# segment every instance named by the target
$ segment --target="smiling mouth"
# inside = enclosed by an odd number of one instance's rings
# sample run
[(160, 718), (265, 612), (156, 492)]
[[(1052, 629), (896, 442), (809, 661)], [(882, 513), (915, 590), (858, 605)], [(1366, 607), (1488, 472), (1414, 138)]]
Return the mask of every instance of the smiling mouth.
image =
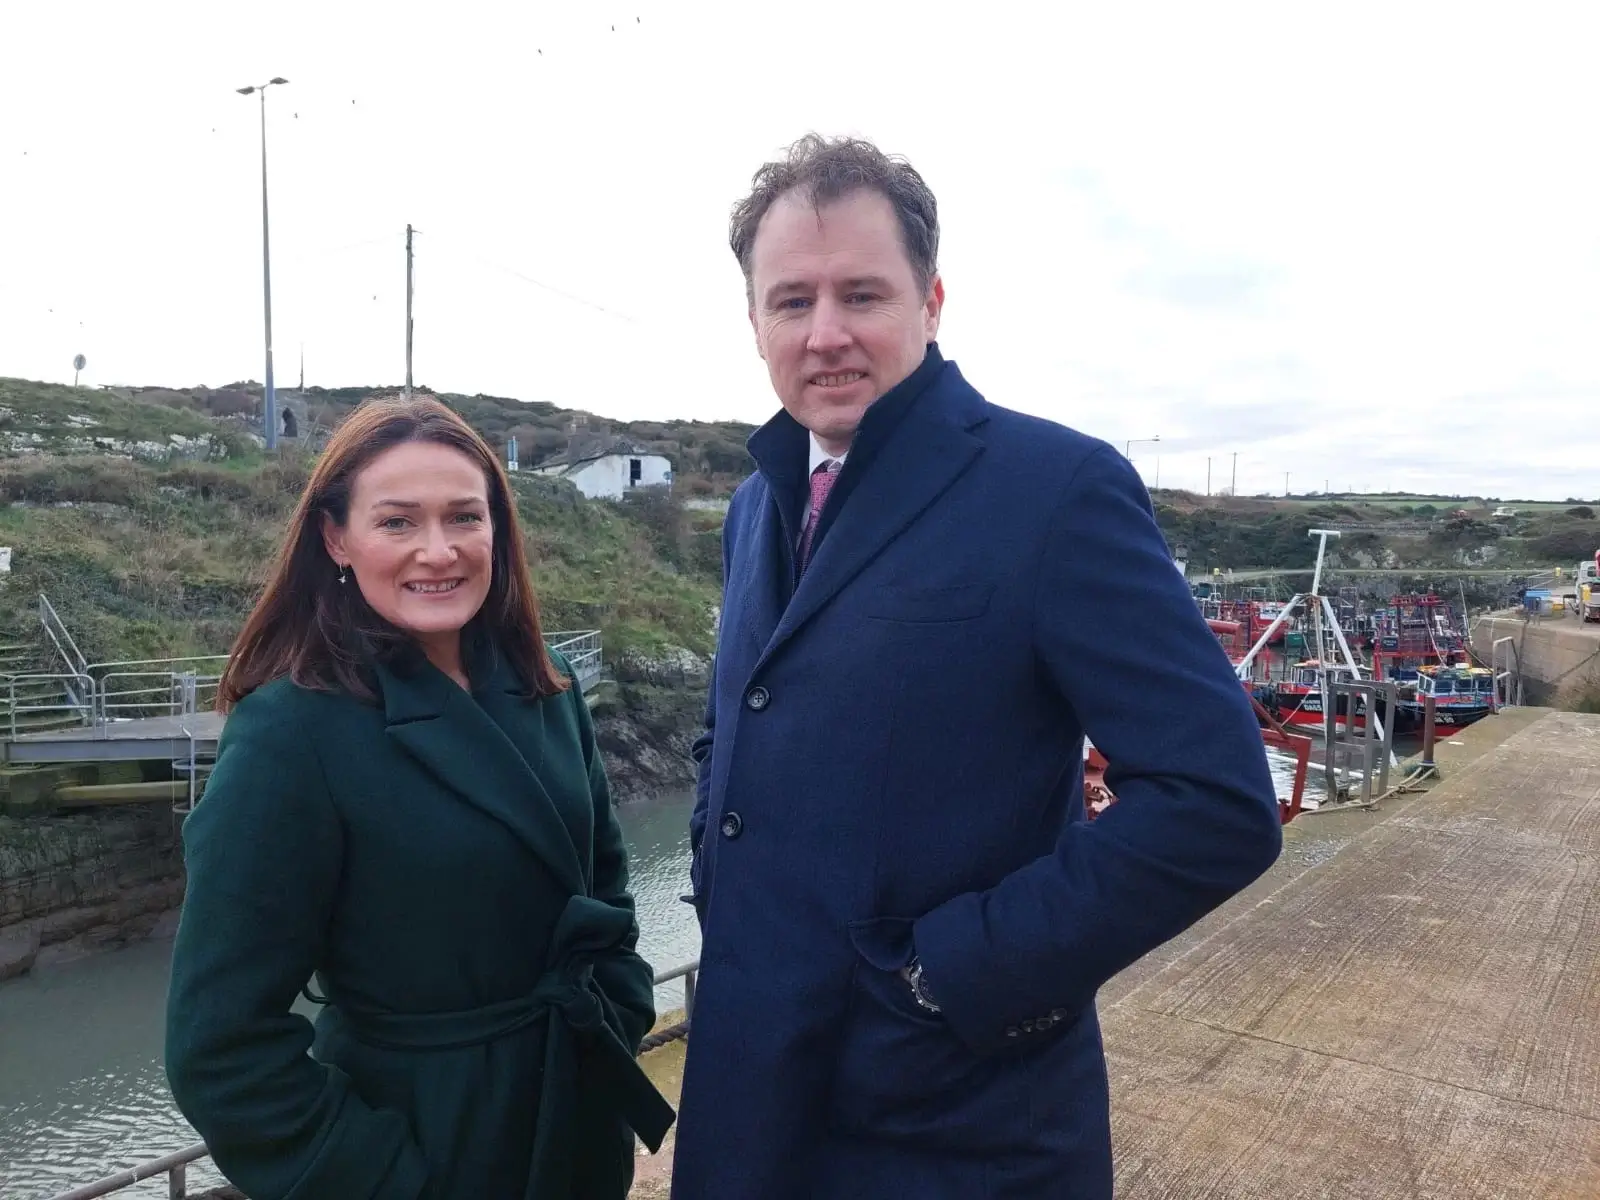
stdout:
[(430, 595), (437, 595), (449, 593), (459, 587), (463, 580), (459, 578), (441, 581), (415, 581), (404, 584), (404, 589), (415, 594)]
[(815, 386), (826, 388), (837, 388), (844, 387), (859, 381), (866, 377), (864, 372), (845, 372), (841, 373), (816, 375), (809, 381)]

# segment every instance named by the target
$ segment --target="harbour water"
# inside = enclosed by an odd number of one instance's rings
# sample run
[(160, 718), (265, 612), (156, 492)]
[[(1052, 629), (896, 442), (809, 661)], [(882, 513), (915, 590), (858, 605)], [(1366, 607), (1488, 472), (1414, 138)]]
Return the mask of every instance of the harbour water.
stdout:
[[(0, 985), (0, 1196), (8, 1200), (37, 1200), (193, 1143), (197, 1137), (173, 1106), (163, 1072), (161, 1051), (171, 942), (151, 941), (40, 972)], [(693, 797), (682, 795), (624, 807), (620, 812), (629, 844), (633, 886), (641, 924), (641, 952), (659, 970), (698, 958), (699, 938), (692, 910), (678, 898), (688, 890), (688, 819)], [(167, 1195), (165, 1180), (155, 1178), (120, 1192), (119, 1197), (157, 1198)], [(189, 1169), (193, 1188), (222, 1182), (206, 1162)], [(658, 1007), (663, 1011), (681, 1004), (681, 986), (675, 983), (658, 990)], [(1290, 775), (1281, 762), (1274, 764), (1281, 794), (1288, 795)], [(302, 999), (296, 1008), (310, 1016), (314, 1009)]]

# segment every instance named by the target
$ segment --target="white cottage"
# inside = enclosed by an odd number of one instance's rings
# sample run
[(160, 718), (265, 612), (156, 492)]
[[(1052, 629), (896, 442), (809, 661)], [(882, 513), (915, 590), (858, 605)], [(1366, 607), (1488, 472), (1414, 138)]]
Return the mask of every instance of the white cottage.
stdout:
[(636, 487), (671, 487), (672, 463), (666, 456), (620, 440), (583, 447), (574, 445), (533, 467), (535, 473), (569, 479), (585, 497), (619, 499)]

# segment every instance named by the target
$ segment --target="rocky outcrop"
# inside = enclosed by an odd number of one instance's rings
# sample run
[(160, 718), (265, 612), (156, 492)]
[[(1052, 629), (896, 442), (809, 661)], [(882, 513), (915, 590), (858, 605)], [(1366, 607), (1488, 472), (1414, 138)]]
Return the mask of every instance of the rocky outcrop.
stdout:
[(695, 781), (695, 765), (689, 755), (690, 746), (701, 730), (705, 698), (704, 683), (665, 685), (642, 682), (605, 683), (593, 702), (597, 740), (601, 749), (613, 798), (621, 804), (693, 788)]
[(612, 678), (589, 698), (613, 796), (618, 803), (649, 799), (666, 793), (683, 791), (694, 787), (696, 768), (688, 752), (702, 728), (710, 663), (690, 650), (679, 648), (649, 656), (633, 653), (618, 654), (610, 663)]

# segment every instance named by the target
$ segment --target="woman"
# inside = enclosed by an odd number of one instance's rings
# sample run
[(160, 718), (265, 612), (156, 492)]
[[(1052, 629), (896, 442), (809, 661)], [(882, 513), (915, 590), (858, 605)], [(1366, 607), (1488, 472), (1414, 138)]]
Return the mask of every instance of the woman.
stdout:
[[(210, 785), (183, 828), (189, 885), (175, 950), (168, 1006), (166, 1064), (173, 1095), (227, 1177), (254, 1200), (444, 1200), (623, 1200), (632, 1179), (635, 1134), (656, 1150), (673, 1116), (633, 1059), (654, 1020), (652, 970), (634, 951), (638, 933), (622, 842), (585, 700), (545, 649), (507, 478), (482, 440), (444, 404), (423, 399), (367, 403), (335, 433), (300, 500), (267, 587), (239, 637), (218, 694), (228, 718)], [(290, 1008), (314, 973), (324, 1006), (314, 1027)]]

